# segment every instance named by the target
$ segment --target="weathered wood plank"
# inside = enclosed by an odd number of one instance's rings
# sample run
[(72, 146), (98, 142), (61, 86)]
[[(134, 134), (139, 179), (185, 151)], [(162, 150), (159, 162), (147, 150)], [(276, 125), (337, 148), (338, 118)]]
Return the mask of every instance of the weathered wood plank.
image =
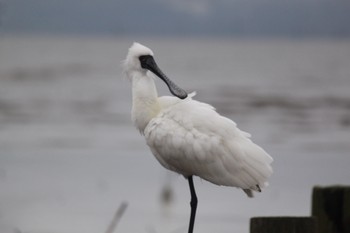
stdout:
[(255, 217), (251, 218), (250, 225), (250, 233), (317, 233), (317, 219), (313, 217)]
[(350, 186), (330, 186), (328, 187), (314, 187), (312, 197), (312, 216), (318, 217), (319, 233), (350, 233)]

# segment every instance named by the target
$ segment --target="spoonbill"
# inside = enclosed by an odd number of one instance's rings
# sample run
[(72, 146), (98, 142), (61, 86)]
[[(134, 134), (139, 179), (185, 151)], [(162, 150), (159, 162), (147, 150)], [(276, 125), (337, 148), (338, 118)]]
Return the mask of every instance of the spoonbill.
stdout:
[[(144, 135), (147, 144), (159, 163), (165, 168), (182, 175), (188, 180), (191, 197), (191, 212), (188, 232), (192, 233), (194, 225), (197, 206), (197, 199), (192, 176), (197, 176), (217, 185), (230, 186), (241, 188), (249, 197), (253, 197), (253, 191), (261, 192), (261, 189), (267, 185), (267, 180), (272, 174), (272, 157), (259, 146), (253, 143), (250, 138), (250, 134), (240, 130), (233, 121), (217, 113), (211, 105), (194, 100), (195, 93), (189, 94), (169, 79), (156, 64), (152, 50), (143, 45), (135, 42), (129, 49), (124, 65), (125, 75), (132, 81), (132, 120), (137, 129)], [(165, 82), (173, 96), (158, 96), (153, 77), (148, 71), (152, 72)]]

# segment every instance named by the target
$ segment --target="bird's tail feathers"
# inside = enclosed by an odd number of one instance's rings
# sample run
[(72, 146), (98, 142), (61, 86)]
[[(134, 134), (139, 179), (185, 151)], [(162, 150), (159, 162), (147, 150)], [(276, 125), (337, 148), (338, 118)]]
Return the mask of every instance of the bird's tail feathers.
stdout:
[(245, 156), (243, 157), (242, 164), (243, 169), (244, 173), (242, 173), (242, 181), (249, 187), (245, 187), (243, 190), (249, 197), (253, 197), (253, 191), (260, 192), (264, 188), (268, 186), (268, 181), (267, 183), (268, 178), (272, 175), (272, 171), (271, 164), (273, 160), (262, 148), (255, 144), (249, 141), (248, 145), (243, 147), (244, 152)]
[(254, 196), (253, 191), (250, 189), (242, 189), (247, 195), (249, 198), (253, 198)]

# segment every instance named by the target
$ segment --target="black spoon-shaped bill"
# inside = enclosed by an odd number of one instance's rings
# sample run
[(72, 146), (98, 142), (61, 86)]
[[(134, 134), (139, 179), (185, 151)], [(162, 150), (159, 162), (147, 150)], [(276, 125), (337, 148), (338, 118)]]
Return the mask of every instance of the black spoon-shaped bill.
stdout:
[(181, 99), (185, 99), (187, 97), (187, 93), (183, 89), (178, 86), (167, 77), (160, 69), (156, 63), (152, 55), (145, 55), (144, 56), (140, 56), (139, 59), (141, 63), (141, 67), (145, 69), (149, 70), (152, 72), (164, 81), (168, 87), (170, 92), (175, 96)]

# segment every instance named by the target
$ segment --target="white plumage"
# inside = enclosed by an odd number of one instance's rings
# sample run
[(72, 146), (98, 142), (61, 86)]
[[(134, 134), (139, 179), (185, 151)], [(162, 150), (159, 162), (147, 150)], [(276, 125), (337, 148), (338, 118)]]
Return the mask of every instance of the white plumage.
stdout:
[(249, 134), (237, 128), (236, 123), (229, 119), (218, 114), (212, 106), (192, 99), (195, 94), (190, 94), (186, 98), (177, 92), (182, 90), (172, 83), (167, 83), (172, 93), (181, 98), (169, 96), (158, 97), (153, 78), (147, 71), (150, 70), (159, 76), (164, 75), (161, 71), (150, 69), (151, 64), (144, 61), (153, 56), (153, 52), (148, 48), (135, 42), (130, 49), (124, 64), (125, 72), (132, 82), (133, 105), (132, 110), (132, 119), (135, 125), (145, 137), (147, 144), (157, 159), (165, 168), (183, 175), (187, 178), (193, 175), (198, 176), (214, 184), (241, 188), (251, 197), (251, 190), (260, 191), (260, 188), (265, 187), (272, 172), (271, 164), (273, 160), (262, 148), (252, 142)]

